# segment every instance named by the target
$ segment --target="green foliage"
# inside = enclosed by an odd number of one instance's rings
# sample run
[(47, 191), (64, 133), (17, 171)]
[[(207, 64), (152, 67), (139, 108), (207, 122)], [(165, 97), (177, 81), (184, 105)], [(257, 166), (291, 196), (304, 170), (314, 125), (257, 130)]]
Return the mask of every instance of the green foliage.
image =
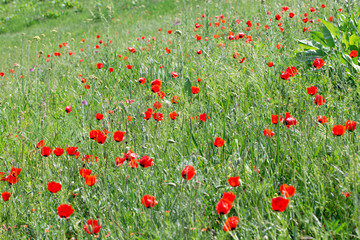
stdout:
[[(334, 23), (321, 19), (320, 20), (323, 25), (320, 31), (311, 31), (312, 40), (298, 40), (300, 48), (295, 51), (297, 60), (311, 64), (316, 58), (321, 58), (326, 59), (335, 69), (335, 65), (340, 61), (342, 66), (346, 69), (348, 77), (351, 77), (355, 74), (360, 72), (359, 60), (358, 57), (351, 59), (348, 54), (353, 50), (360, 52), (360, 41), (358, 27), (359, 29), (358, 22), (354, 19), (359, 19), (359, 14), (351, 14), (349, 18), (342, 14), (338, 14), (338, 20)], [(337, 66), (338, 69), (342, 67)]]

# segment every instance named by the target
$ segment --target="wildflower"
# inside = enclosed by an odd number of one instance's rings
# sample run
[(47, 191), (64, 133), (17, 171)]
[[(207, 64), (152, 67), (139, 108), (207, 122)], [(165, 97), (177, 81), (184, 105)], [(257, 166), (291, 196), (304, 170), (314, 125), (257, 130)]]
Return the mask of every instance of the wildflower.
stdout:
[(87, 222), (85, 226), (84, 225), (84, 230), (89, 234), (95, 234), (99, 233), (100, 230), (102, 226), (101, 224), (99, 227), (98, 220), (87, 220)]
[(222, 147), (223, 146), (225, 142), (222, 138), (218, 137), (216, 137), (215, 140), (214, 145), (217, 147)]
[(71, 205), (65, 204), (61, 204), (63, 205), (60, 205), (57, 209), (59, 217), (63, 218), (67, 218), (71, 216), (73, 214), (74, 210)]
[(289, 202), (289, 200), (287, 199), (282, 198), (284, 197), (277, 197), (272, 199), (272, 207), (273, 211), (275, 211), (284, 212), (286, 209)]
[(190, 180), (195, 176), (196, 172), (195, 173), (195, 168), (192, 166), (184, 166), (186, 167), (182, 170), (181, 175), (184, 179), (189, 181)]
[(151, 208), (155, 207), (158, 203), (155, 199), (155, 197), (150, 195), (144, 195), (141, 199), (141, 203), (147, 208)]

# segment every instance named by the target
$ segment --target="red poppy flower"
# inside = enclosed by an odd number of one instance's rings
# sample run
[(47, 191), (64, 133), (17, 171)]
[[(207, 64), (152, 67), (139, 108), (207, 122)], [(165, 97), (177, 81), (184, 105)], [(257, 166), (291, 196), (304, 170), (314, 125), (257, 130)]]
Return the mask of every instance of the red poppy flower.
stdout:
[(78, 147), (75, 147), (71, 146), (73, 147), (68, 147), (66, 150), (68, 154), (68, 155), (73, 156), (71, 155), (76, 155), (76, 154)]
[(132, 168), (138, 168), (139, 164), (139, 160), (135, 159), (131, 159), (129, 162), (129, 166)]
[(71, 106), (66, 106), (65, 111), (66, 113), (70, 113), (72, 110)]
[(144, 156), (140, 159), (140, 162), (139, 162), (142, 167), (146, 168), (152, 166), (153, 166), (154, 162), (153, 164), (153, 159), (146, 155)]
[(249, 19), (246, 23), (249, 28), (251, 28), (252, 27), (252, 23)]
[(117, 157), (115, 160), (115, 165), (119, 167), (120, 166), (125, 162), (125, 158), (123, 158)]
[(214, 145), (217, 147), (222, 147), (223, 146), (225, 142), (222, 138), (218, 137), (215, 137)]
[(131, 53), (135, 53), (136, 51), (136, 49), (131, 47), (128, 48), (128, 49)]
[(98, 69), (102, 69), (103, 67), (103, 63), (97, 63), (97, 67)]
[(201, 50), (197, 50), (196, 52), (198, 55), (202, 54), (202, 51)]
[(177, 104), (180, 99), (181, 98), (177, 96), (173, 96), (172, 101), (173, 104)]
[(308, 22), (308, 18), (306, 17), (302, 19), (303, 23), (307, 23)]
[(154, 108), (157, 109), (161, 108), (162, 106), (157, 100), (153, 105)]
[(336, 136), (340, 136), (344, 134), (346, 130), (346, 127), (342, 125), (335, 125), (332, 130), (332, 133)]
[(96, 116), (97, 121), (98, 120), (102, 120), (104, 117), (104, 115), (100, 113), (97, 113)]
[(230, 192), (224, 192), (223, 195), (222, 199), (226, 200), (232, 203), (235, 199), (236, 197), (236, 195), (234, 193)]
[(310, 6), (310, 11), (313, 12), (317, 11), (316, 10), (315, 8), (311, 7)]
[(286, 198), (291, 197), (295, 194), (295, 190), (294, 186), (289, 186), (286, 184), (284, 184), (280, 186), (280, 191)]
[(62, 189), (62, 185), (60, 183), (54, 182), (49, 182), (47, 183), (48, 191), (52, 193), (56, 193), (60, 191)]
[(282, 17), (278, 14), (274, 16), (276, 17), (275, 18), (276, 20), (280, 20), (281, 18)]
[(192, 166), (184, 166), (186, 167), (182, 170), (181, 175), (184, 179), (189, 181), (190, 180), (195, 176), (196, 172), (195, 173), (195, 168)]
[(89, 85), (84, 85), (85, 90), (86, 89), (90, 89), (91, 86)]
[(237, 226), (239, 221), (239, 218), (235, 216), (231, 216), (233, 217), (229, 217), (226, 221), (223, 227), (223, 230), (227, 232), (228, 231), (230, 231), (236, 229)]
[(170, 54), (171, 53), (171, 49), (170, 49), (166, 47), (165, 48), (165, 52), (166, 50), (167, 54)]
[(139, 83), (144, 85), (146, 81), (146, 79), (142, 77), (140, 77), (138, 81), (139, 81)]
[(47, 157), (51, 154), (52, 150), (50, 147), (47, 147), (45, 146), (41, 148), (41, 155)]
[(101, 131), (99, 130), (91, 130), (89, 136), (90, 134), (90, 139), (96, 139), (99, 133), (101, 134)]
[(89, 234), (95, 234), (99, 233), (100, 230), (102, 226), (101, 224), (99, 227), (98, 220), (87, 220), (87, 222), (85, 226), (84, 225), (84, 230)]
[(107, 136), (108, 135), (100, 133), (98, 134), (96, 139), (97, 143), (102, 144), (104, 144), (106, 140)]
[(229, 177), (228, 181), (230, 186), (235, 187), (239, 186), (240, 184), (240, 177), (238, 176), (236, 177)]
[(131, 150), (127, 152), (124, 156), (125, 159), (127, 160), (136, 159), (137, 156), (136, 153), (135, 153)]
[(81, 168), (79, 172), (80, 172), (81, 177), (85, 178), (86, 176), (91, 174), (92, 170)]
[(322, 68), (325, 63), (323, 59), (319, 58), (316, 58), (313, 63), (312, 66), (317, 68), (318, 69)]
[(288, 72), (291, 78), (292, 77), (293, 77), (298, 74), (297, 68), (293, 66), (292, 67), (288, 67), (286, 70), (286, 72)]
[(3, 192), (1, 195), (3, 199), (3, 201), (8, 201), (12, 193), (7, 192)]
[(178, 115), (176, 112), (171, 112), (170, 115), (170, 119), (175, 120)]
[(108, 69), (111, 74), (114, 70), (115, 69), (110, 67), (109, 69)]
[(155, 207), (158, 203), (155, 199), (155, 196), (148, 195), (144, 195), (141, 199), (141, 203), (147, 208), (151, 208)]
[(333, 21), (333, 17), (331, 15), (329, 18), (330, 23), (331, 22)]
[(318, 118), (318, 122), (322, 123), (326, 123), (327, 121), (327, 120), (326, 116), (323, 116), (319, 115)]
[(153, 113), (153, 118), (157, 121), (162, 121), (163, 119), (163, 114), (158, 112), (159, 113)]
[(159, 91), (158, 93), (157, 91), (157, 95), (162, 99), (165, 97), (165, 93), (163, 91)]
[(89, 186), (93, 186), (95, 184), (96, 180), (96, 175), (86, 175), (85, 178), (85, 183)]
[(161, 89), (161, 85), (152, 85), (151, 87), (151, 91), (155, 93), (159, 92)]
[(307, 89), (307, 93), (310, 95), (314, 95), (318, 92), (318, 88), (314, 86), (309, 87)]
[(289, 15), (290, 18), (292, 18), (296, 15), (292, 12), (290, 12)]
[(229, 201), (225, 199), (220, 199), (216, 206), (216, 210), (219, 215), (224, 215), (229, 213), (232, 207), (232, 202)]
[(199, 115), (199, 120), (204, 122), (208, 120), (209, 119), (209, 115), (208, 117), (206, 113), (204, 113)]
[(270, 137), (270, 138), (274, 136), (275, 134), (272, 129), (266, 129), (268, 128), (264, 129), (264, 131), (263, 132), (265, 137)]
[(5, 180), (10, 184), (12, 185), (18, 182), (19, 181), (19, 177), (16, 175), (9, 174), (11, 175), (7, 176)]
[(59, 217), (63, 218), (67, 218), (71, 216), (73, 214), (74, 210), (71, 205), (65, 204), (61, 204), (63, 205), (60, 205), (57, 209)]
[(278, 124), (280, 120), (281, 123), (283, 121), (283, 117), (278, 115), (271, 115), (272, 123), (273, 124)]
[(198, 94), (200, 92), (200, 88), (195, 86), (193, 86), (192, 85), (191, 90), (193, 94)]
[(349, 55), (351, 58), (355, 58), (358, 57), (358, 52), (356, 50), (352, 50), (354, 51), (351, 51)]
[(346, 130), (351, 131), (351, 132), (355, 131), (357, 123), (356, 121), (349, 121), (349, 119), (346, 123)]
[(162, 81), (158, 79), (156, 79), (152, 81), (151, 82), (152, 87), (153, 85), (157, 85), (161, 86), (162, 85)]
[(45, 142), (42, 140), (40, 140), (37, 145), (36, 147), (39, 148), (41, 148), (45, 146)]
[(327, 6), (324, 4), (322, 4), (321, 7), (324, 8)]
[(291, 116), (289, 112), (287, 112), (284, 119), (284, 122), (287, 127), (290, 128), (291, 124), (292, 125), (296, 126), (297, 122), (297, 120), (292, 116)]
[(284, 197), (277, 197), (272, 199), (272, 207), (273, 211), (275, 211), (284, 212), (287, 207), (287, 206), (289, 202), (289, 200), (287, 199), (282, 198)]
[(177, 72), (173, 71), (171, 75), (173, 79), (174, 78), (177, 78), (179, 75)]
[(274, 63), (273, 65), (273, 62), (268, 62), (267, 65), (269, 67), (273, 67)]
[(17, 183), (19, 181), (19, 177), (18, 177), (21, 172), (21, 170), (23, 169), (19, 168), (12, 167), (11, 172), (10, 170), (10, 175), (5, 178), (5, 179), (8, 183), (12, 185), (13, 184)]
[(4, 77), (5, 73), (4, 72), (0, 72), (0, 76), (3, 77)]
[(314, 103), (320, 106), (325, 104), (326, 103), (325, 98), (318, 94), (315, 96)]
[(128, 69), (132, 69), (133, 66), (131, 65), (127, 65), (126, 68)]
[(241, 33), (238, 34), (238, 37), (241, 39), (245, 37), (245, 34), (241, 32)]
[(291, 77), (290, 76), (288, 72), (287, 72), (282, 71), (280, 77), (282, 78), (280, 79), (287, 80)]
[(123, 141), (125, 134), (125, 132), (118, 131), (114, 132), (114, 133), (113, 137), (116, 142), (120, 142)]
[(145, 113), (144, 111), (144, 115), (143, 119), (148, 120), (150, 119), (154, 111), (153, 109), (149, 108)]

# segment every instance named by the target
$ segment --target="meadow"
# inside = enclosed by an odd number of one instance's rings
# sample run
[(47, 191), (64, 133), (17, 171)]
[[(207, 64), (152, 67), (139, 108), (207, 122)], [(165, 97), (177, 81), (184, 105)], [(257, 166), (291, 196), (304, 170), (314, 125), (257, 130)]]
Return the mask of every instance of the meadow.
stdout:
[(357, 1), (263, 0), (254, 1), (240, 0), (135, 0), (113, 1), (80, 0), (76, 1), (0, 0), (0, 160), (0, 191), (2, 195), (0, 207), (0, 239), (296, 239), (360, 239), (360, 160), (357, 122), (360, 116), (360, 90), (358, 53), (360, 49), (360, 9)]

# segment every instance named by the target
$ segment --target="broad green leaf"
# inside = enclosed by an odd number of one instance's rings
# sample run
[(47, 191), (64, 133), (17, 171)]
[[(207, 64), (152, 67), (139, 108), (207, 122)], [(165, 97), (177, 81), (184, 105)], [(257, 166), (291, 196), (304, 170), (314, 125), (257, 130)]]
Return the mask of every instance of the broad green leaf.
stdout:
[(353, 68), (354, 69), (358, 72), (360, 72), (360, 66), (354, 63), (349, 55), (348, 55), (344, 53), (343, 52), (342, 57), (345, 61), (346, 59), (346, 62), (352, 66)]
[(311, 31), (312, 39), (315, 41), (322, 44), (323, 46), (327, 46), (326, 43), (325, 38), (322, 32), (316, 31), (312, 32)]
[(191, 86), (192, 86), (189, 78), (187, 76), (184, 84), (184, 92), (187, 92), (189, 97), (192, 97), (193, 93), (192, 95)]
[(320, 44), (314, 41), (304, 40), (298, 40), (299, 45), (302, 47), (303, 47), (303, 49), (307, 50), (311, 49), (314, 50), (318, 50), (320, 48), (319, 45), (321, 46)]
[(322, 58), (327, 55), (326, 54), (324, 51), (320, 50), (306, 50), (308, 51), (304, 51), (296, 53), (296, 57), (298, 61), (303, 62), (310, 62), (314, 61), (314, 59), (318, 58)]
[(337, 39), (339, 37), (340, 31), (337, 27), (335, 27), (332, 23), (322, 19), (320, 19), (320, 20), (332, 35), (333, 37), (333, 38)]
[(358, 34), (354, 34), (350, 37), (349, 42), (350, 46), (350, 50), (358, 50), (359, 52), (360, 42), (360, 38), (356, 35)]
[(327, 46), (331, 47), (331, 48), (335, 47), (335, 42), (333, 37), (331, 33), (326, 27), (325, 24), (322, 29), (324, 37), (325, 37), (325, 39)]

